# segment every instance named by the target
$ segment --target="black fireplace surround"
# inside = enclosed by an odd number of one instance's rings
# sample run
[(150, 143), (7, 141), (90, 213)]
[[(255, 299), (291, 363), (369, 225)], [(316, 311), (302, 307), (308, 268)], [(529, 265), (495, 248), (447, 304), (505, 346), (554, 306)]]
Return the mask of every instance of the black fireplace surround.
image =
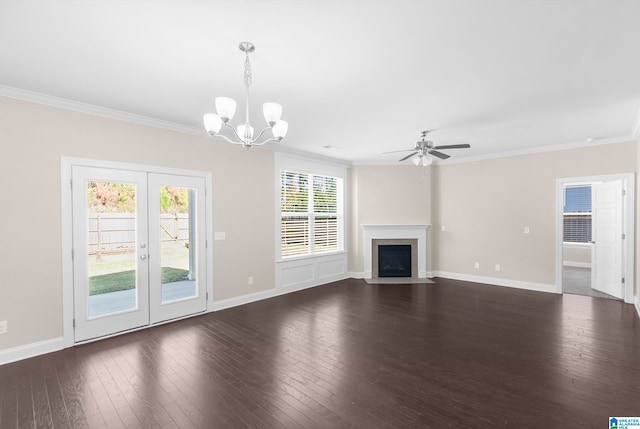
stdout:
[(411, 267), (412, 269), (411, 245), (407, 244), (400, 245), (378, 245), (378, 277), (412, 277)]

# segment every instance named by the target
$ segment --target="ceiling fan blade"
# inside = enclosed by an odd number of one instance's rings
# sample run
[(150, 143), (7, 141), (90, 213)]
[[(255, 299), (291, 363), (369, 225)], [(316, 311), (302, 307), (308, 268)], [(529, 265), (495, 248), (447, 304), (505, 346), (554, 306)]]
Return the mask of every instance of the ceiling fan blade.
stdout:
[(399, 161), (403, 161), (408, 159), (412, 157), (418, 153), (419, 152), (413, 152), (413, 153), (406, 156), (399, 160)]
[(439, 152), (435, 150), (430, 150), (428, 153), (441, 159), (446, 159), (450, 157), (450, 156), (443, 153)]
[(472, 147), (468, 144), (457, 144), (453, 145), (449, 145), (437, 146), (433, 148), (435, 149), (451, 149), (464, 148), (468, 148)]
[(413, 148), (411, 149), (402, 150), (392, 151), (384, 152), (381, 154), (388, 154), (404, 152), (412, 151), (416, 150)]

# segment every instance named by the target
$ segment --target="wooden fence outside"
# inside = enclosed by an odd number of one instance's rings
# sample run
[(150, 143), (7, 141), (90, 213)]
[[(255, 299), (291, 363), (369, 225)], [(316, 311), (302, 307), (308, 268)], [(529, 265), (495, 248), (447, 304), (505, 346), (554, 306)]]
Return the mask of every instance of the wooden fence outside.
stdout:
[[(102, 255), (107, 254), (134, 253), (136, 245), (135, 213), (88, 213), (88, 245), (89, 255), (95, 256), (99, 261)], [(161, 231), (161, 242), (173, 241), (189, 243), (189, 213), (180, 213), (176, 215), (170, 214), (162, 214), (160, 219)]]

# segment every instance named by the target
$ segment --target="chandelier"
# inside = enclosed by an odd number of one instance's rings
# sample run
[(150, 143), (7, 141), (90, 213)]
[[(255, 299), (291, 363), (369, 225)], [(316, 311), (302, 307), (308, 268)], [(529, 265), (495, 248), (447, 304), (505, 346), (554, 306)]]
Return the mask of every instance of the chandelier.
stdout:
[[(239, 44), (239, 49), (245, 53), (244, 76), (244, 83), (246, 91), (245, 106), (245, 123), (235, 127), (229, 123), (236, 111), (236, 101), (227, 97), (216, 97), (215, 102), (217, 114), (208, 113), (203, 116), (205, 129), (211, 137), (220, 137), (231, 143), (241, 145), (248, 149), (253, 146), (259, 146), (269, 142), (281, 141), (286, 135), (288, 128), (288, 123), (280, 119), (282, 112), (282, 107), (279, 103), (268, 102), (263, 104), (263, 114), (268, 125), (254, 137), (254, 128), (250, 125), (249, 116), (249, 87), (252, 82), (252, 72), (248, 54), (255, 50), (255, 46), (249, 42), (243, 42)], [(233, 134), (232, 138), (219, 133), (223, 125), (231, 129)], [(262, 141), (259, 141), (267, 130), (271, 130), (272, 138), (266, 138)]]

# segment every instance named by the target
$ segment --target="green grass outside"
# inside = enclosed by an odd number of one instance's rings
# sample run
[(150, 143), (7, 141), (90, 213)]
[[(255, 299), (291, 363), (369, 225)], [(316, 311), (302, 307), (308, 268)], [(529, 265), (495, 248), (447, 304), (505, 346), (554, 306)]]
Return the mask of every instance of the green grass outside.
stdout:
[[(135, 287), (135, 270), (129, 270), (120, 272), (89, 277), (89, 295), (95, 295), (132, 289)], [(161, 283), (164, 284), (183, 280), (187, 280), (188, 270), (181, 269), (170, 267), (162, 267)]]

